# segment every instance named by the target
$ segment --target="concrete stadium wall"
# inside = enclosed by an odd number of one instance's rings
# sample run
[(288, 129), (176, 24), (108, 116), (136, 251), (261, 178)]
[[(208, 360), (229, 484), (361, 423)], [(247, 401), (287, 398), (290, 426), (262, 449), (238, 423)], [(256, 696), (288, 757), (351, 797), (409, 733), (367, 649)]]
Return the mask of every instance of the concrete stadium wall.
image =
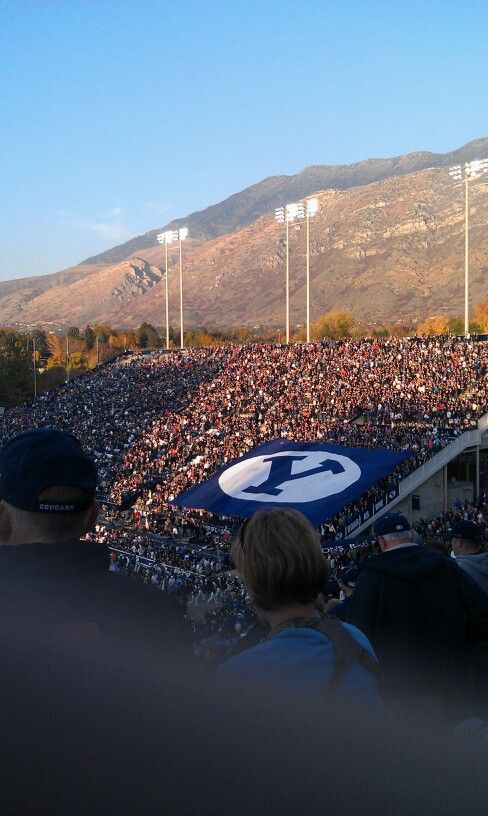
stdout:
[[(439, 471), (413, 492), (419, 496), (420, 510), (412, 510), (412, 494), (401, 500), (395, 507), (395, 511), (404, 514), (411, 523), (425, 519), (429, 520), (444, 511), (443, 471)], [(451, 506), (458, 500), (473, 500), (474, 490), (473, 482), (456, 482), (447, 486), (447, 506)]]

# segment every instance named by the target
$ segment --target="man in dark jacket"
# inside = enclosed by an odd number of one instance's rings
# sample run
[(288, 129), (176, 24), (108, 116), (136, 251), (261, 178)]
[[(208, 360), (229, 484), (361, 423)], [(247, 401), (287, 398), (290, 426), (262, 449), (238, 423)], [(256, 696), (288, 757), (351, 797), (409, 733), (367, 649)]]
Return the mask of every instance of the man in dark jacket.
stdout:
[(98, 512), (96, 500), (97, 470), (91, 458), (85, 454), (78, 440), (71, 434), (42, 427), (15, 437), (0, 451), (0, 615), (2, 627), (14, 626), (34, 631), (54, 647), (63, 641), (76, 646), (76, 650), (96, 648), (116, 655), (118, 649), (134, 650), (134, 658), (140, 660), (144, 654), (168, 652), (171, 659), (189, 648), (189, 633), (175, 600), (150, 587), (141, 585), (109, 569), (110, 562), (108, 548), (101, 544), (79, 539), (94, 527)]
[(468, 520), (460, 520), (455, 523), (450, 531), (450, 536), (453, 556), (456, 558), (456, 563), (471, 576), (476, 583), (482, 588), (485, 593), (488, 593), (488, 553), (483, 551), (482, 546), (482, 532), (479, 526), (475, 522)]
[(418, 544), (407, 520), (401, 515), (387, 514), (377, 521), (374, 529), (381, 553), (362, 564), (354, 593), (342, 609), (338, 606), (336, 614), (365, 633), (376, 651), (385, 676), (385, 690), (392, 697), (401, 697), (410, 693), (430, 695), (462, 695), (472, 645), (481, 643), (488, 639), (488, 598), (464, 571), (453, 560)]

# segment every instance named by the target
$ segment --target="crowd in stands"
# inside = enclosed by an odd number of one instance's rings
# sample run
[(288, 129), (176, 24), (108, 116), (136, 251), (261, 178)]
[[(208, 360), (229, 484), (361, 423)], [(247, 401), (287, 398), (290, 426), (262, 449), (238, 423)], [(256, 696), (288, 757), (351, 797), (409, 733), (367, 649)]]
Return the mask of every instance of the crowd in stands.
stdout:
[[(139, 355), (96, 371), (38, 398), (35, 403), (7, 410), (0, 431), (0, 443), (22, 430), (49, 424), (75, 433), (96, 457), (102, 490), (121, 506), (128, 495), (135, 500), (135, 509), (155, 532), (165, 533), (172, 521), (169, 503), (179, 493), (213, 473), (215, 469), (261, 443), (277, 437), (306, 440), (326, 440), (340, 444), (412, 450), (413, 456), (357, 504), (362, 507), (443, 447), (456, 435), (474, 426), (486, 403), (488, 344), (448, 338), (387, 339), (383, 340), (325, 341), (311, 345), (254, 345), (147, 356)], [(352, 512), (350, 507), (331, 523), (334, 532)]]
[[(486, 402), (487, 344), (453, 340), (393, 340), (325, 342), (306, 347), (246, 346), (219, 352), (226, 357), (217, 376), (198, 385), (183, 409), (157, 418), (149, 433), (142, 433), (124, 456), (112, 489), (112, 498), (119, 502), (126, 491), (137, 493), (136, 508), (147, 517), (151, 528), (163, 532), (169, 502), (182, 491), (212, 474), (216, 469), (259, 444), (277, 437), (306, 440), (327, 440), (338, 444), (396, 448), (414, 453), (397, 470), (357, 503), (356, 508), (364, 508), (448, 443), (456, 435), (474, 426)], [(349, 507), (331, 522), (333, 534), (351, 516), (355, 508)]]
[(449, 553), (449, 533), (457, 521), (472, 521), (480, 527), (484, 548), (488, 547), (488, 493), (477, 502), (456, 500), (451, 508), (428, 521), (423, 520), (414, 525), (425, 544), (430, 547), (439, 549), (445, 553)]
[[(92, 538), (104, 542), (110, 547), (112, 555), (112, 569), (125, 572), (141, 582), (153, 585), (176, 595), (192, 621), (197, 640), (217, 634), (226, 647), (232, 648), (256, 621), (247, 593), (233, 570), (233, 564), (229, 560), (229, 545), (236, 535), (237, 527), (227, 529), (223, 532), (207, 532), (205, 546), (196, 546), (190, 527), (173, 529), (170, 536), (161, 537), (133, 528), (118, 529), (110, 524), (99, 524)], [(374, 537), (367, 535), (354, 539), (334, 542), (322, 536), (322, 549), (329, 562), (329, 577), (323, 588), (323, 601), (326, 608), (344, 596), (344, 581), (353, 586), (361, 564), (377, 552)], [(422, 520), (412, 526), (420, 540), (428, 547), (449, 555), (451, 551), (451, 531), (456, 522), (468, 520), (476, 523), (481, 531), (482, 548), (488, 548), (488, 495), (475, 502), (458, 500), (451, 508), (428, 521)]]
[(125, 358), (85, 374), (58, 388), (41, 395), (34, 402), (7, 409), (0, 427), (0, 445), (16, 434), (33, 428), (47, 426), (73, 432), (82, 440), (85, 447), (95, 458), (99, 471), (99, 480), (102, 491), (108, 490), (114, 478), (120, 478), (119, 468), (122, 454), (134, 444), (140, 435), (150, 432), (156, 419), (166, 412), (174, 413), (187, 403), (194, 389), (206, 379), (211, 380), (221, 363), (213, 352), (194, 350), (190, 360), (176, 353), (170, 357), (135, 355), (129, 359)]
[[(138, 570), (139, 577), (175, 592), (189, 604), (203, 597), (214, 600), (212, 616), (218, 629), (218, 610), (239, 612), (246, 608), (245, 595), (226, 574), (230, 531), (236, 528), (197, 511), (183, 511), (170, 503), (174, 497), (232, 459), (273, 438), (325, 440), (344, 445), (381, 446), (413, 452), (392, 474), (322, 527), (322, 544), (335, 546), (349, 520), (395, 486), (397, 482), (465, 430), (473, 427), (487, 402), (488, 344), (454, 338), (325, 341), (310, 345), (252, 345), (135, 356), (104, 367), (38, 398), (35, 403), (7, 410), (0, 428), (0, 444), (21, 431), (46, 424), (74, 432), (95, 458), (99, 470), (101, 491), (115, 506), (104, 508), (107, 524), (99, 534), (115, 550), (127, 551), (128, 556), (115, 556), (114, 568), (134, 569), (141, 556), (156, 563)], [(340, 568), (357, 559), (360, 551), (334, 548), (333, 560)], [(441, 533), (435, 521), (420, 532), (438, 539)], [(438, 524), (444, 530), (448, 518)]]

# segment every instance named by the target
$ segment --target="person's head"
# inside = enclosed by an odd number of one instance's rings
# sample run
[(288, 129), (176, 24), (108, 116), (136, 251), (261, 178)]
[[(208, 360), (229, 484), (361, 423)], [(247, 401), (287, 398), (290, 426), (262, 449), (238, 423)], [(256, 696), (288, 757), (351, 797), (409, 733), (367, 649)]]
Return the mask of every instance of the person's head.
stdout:
[(408, 521), (403, 515), (393, 513), (389, 513), (382, 516), (375, 522), (373, 530), (381, 550), (383, 552), (402, 546), (416, 544), (417, 541)]
[(342, 569), (339, 575), (339, 581), (341, 589), (345, 596), (349, 598), (353, 594), (359, 574), (359, 568), (353, 564)]
[(0, 452), (0, 544), (15, 544), (41, 542), (52, 543), (76, 539), (83, 535), (94, 527), (98, 512), (98, 506), (95, 500), (97, 477), (96, 467), (92, 459), (84, 453), (78, 440), (71, 434), (46, 428), (42, 428), (21, 434), (13, 438)]
[(283, 508), (256, 511), (253, 517), (243, 524), (231, 550), (232, 559), (251, 597), (253, 604), (257, 610), (266, 613), (292, 606), (312, 604), (323, 590), (327, 579), (328, 568), (326, 559), (321, 549), (319, 535), (303, 515), (296, 510)]
[(456, 558), (463, 555), (478, 554), (481, 550), (481, 530), (476, 523), (468, 520), (463, 520), (455, 523), (450, 531), (450, 537), (452, 550)]

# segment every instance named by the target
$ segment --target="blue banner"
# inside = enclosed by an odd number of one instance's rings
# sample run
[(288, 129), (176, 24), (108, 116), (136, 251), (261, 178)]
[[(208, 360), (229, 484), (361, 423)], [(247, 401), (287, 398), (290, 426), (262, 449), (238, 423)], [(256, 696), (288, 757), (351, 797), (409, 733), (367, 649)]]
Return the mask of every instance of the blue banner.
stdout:
[(228, 516), (249, 517), (258, 509), (269, 507), (292, 507), (303, 513), (313, 524), (318, 525), (333, 516), (385, 476), (391, 473), (400, 462), (412, 455), (412, 452), (397, 452), (386, 449), (350, 448), (324, 443), (294, 442), (277, 438), (256, 448), (244, 456), (227, 464), (210, 479), (191, 488), (176, 498), (173, 503), (185, 508), (205, 509), (217, 514)]

